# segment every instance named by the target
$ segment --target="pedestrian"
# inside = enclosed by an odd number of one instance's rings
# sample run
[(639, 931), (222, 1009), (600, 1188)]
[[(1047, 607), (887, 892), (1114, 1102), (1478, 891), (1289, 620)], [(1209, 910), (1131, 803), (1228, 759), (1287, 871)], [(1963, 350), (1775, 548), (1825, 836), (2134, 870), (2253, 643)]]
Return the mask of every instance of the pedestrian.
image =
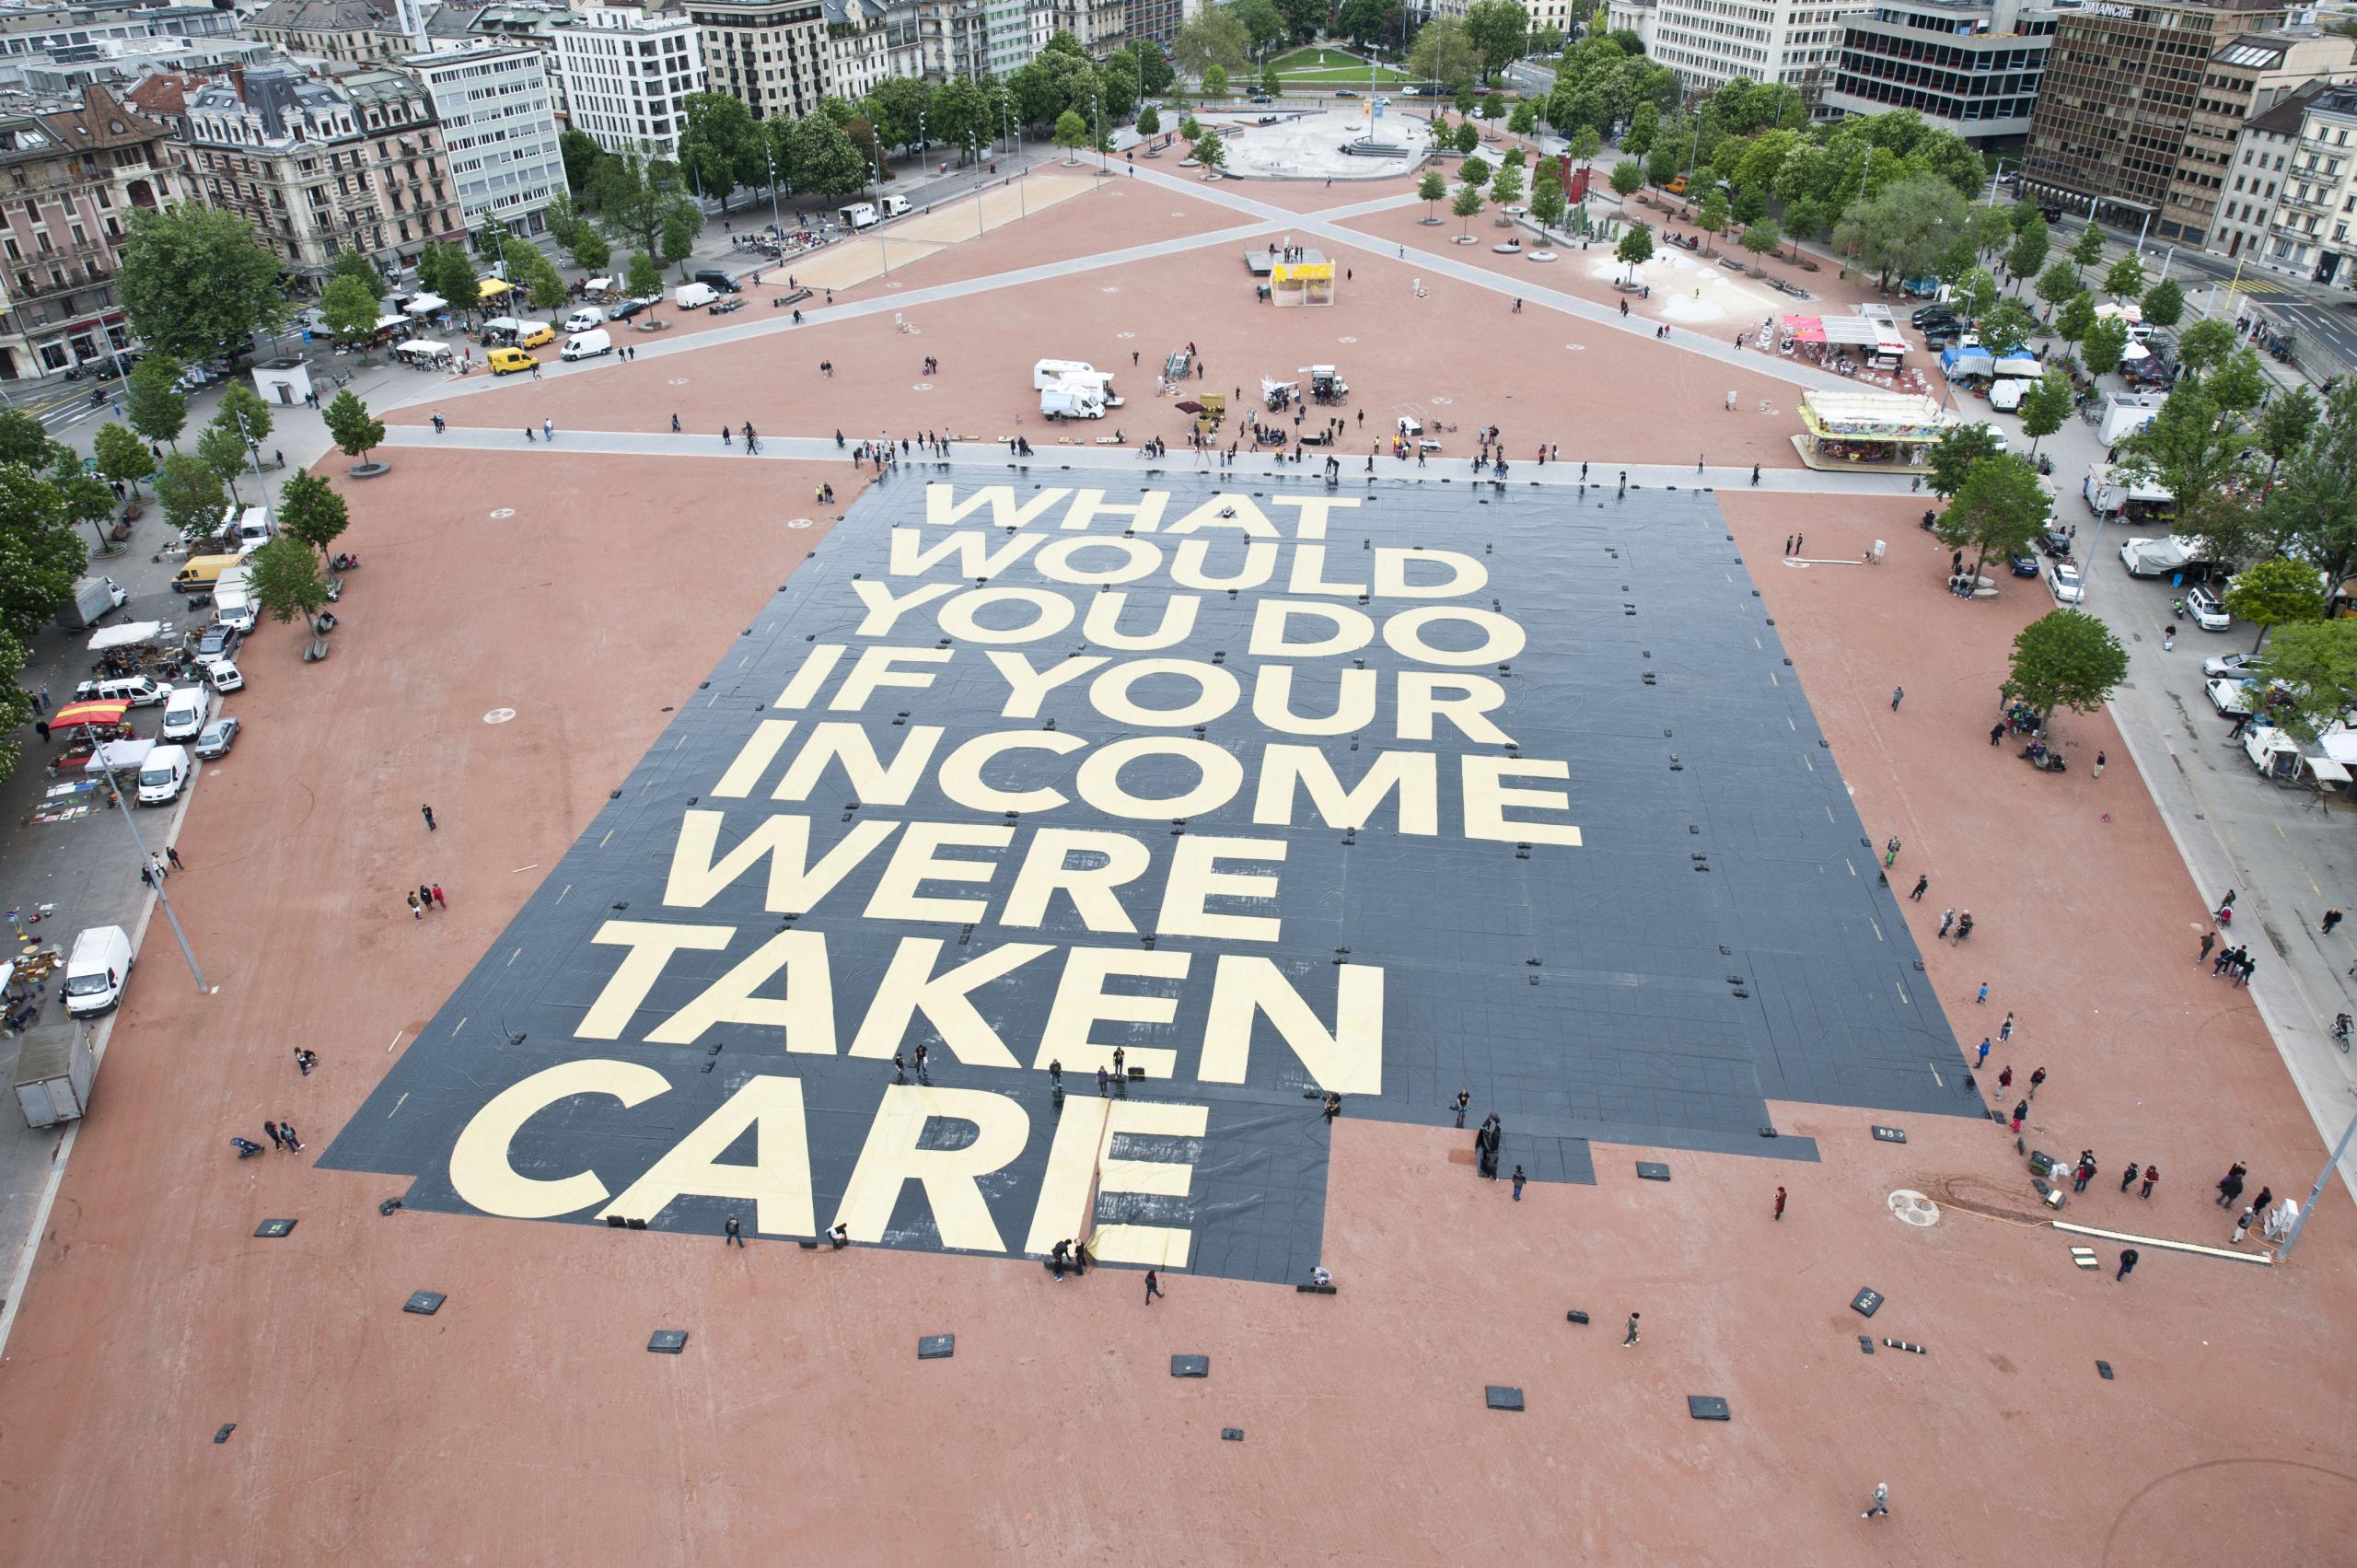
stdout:
[(1627, 1330), (1621, 1348), (1629, 1348), (1637, 1344), (1639, 1341), (1639, 1332), (1638, 1326), (1640, 1314), (1632, 1311), (1628, 1317)]
[(1156, 1270), (1150, 1269), (1145, 1272), (1144, 1304), (1150, 1306), (1155, 1297), (1167, 1294), (1160, 1289)]
[(1922, 874), (1910, 895), (1911, 900), (1920, 902), (1928, 887), (1928, 874)]
[(2272, 1206), (2272, 1199), (2271, 1187), (2263, 1187), (2250, 1206), (2258, 1219), (2263, 1220)]
[(740, 1223), (737, 1215), (731, 1213), (726, 1218), (724, 1227), (724, 1246), (733, 1245), (740, 1249), (746, 1245), (742, 1242)]
[(2215, 1185), (2220, 1194), (2215, 1206), (2227, 1207), (2238, 1198), (2243, 1189), (2247, 1168), (2241, 1162), (2235, 1162), (2230, 1168), (2229, 1172)]
[(2093, 777), (2099, 778), (2107, 761), (2106, 754), (2100, 749), (2093, 767)]
[(2337, 907), (2327, 911), (2323, 917), (2321, 926), (2321, 934), (2329, 935), (2344, 917), (2342, 911)]
[(1887, 1483), (1878, 1481), (1874, 1490), (1871, 1507), (1861, 1517), (1888, 1516), (1889, 1511), (1887, 1504), (1888, 1488)]
[(1776, 1190), (1771, 1218), (1776, 1221), (1780, 1221), (1785, 1207), (1787, 1196), (1785, 1188), (1779, 1186)]
[(422, 909), (431, 911), (434, 907), (433, 902), (432, 889), (430, 885), (421, 885), (418, 890), (418, 900)]
[(1985, 981), (1980, 984), (1976, 998), (1976, 1005), (1985, 1005), (1989, 990), (1988, 984)]
[(1797, 533), (1794, 537), (1794, 552), (1797, 557), (1805, 548), (1805, 533)]
[(1793, 554), (1794, 536), (1788, 534), (1783, 550), (1783, 555), (1788, 558)]
[(1702, 456), (1698, 455), (1696, 472), (1701, 475), (1704, 470), (1704, 461)]
[(437, 412), (431, 416), (431, 422), (437, 435), (445, 433), (446, 429), (446, 422), (444, 416)]
[(2018, 1102), (2013, 1112), (2011, 1120), (2011, 1129), (2014, 1132), (2018, 1133), (2027, 1114), (2028, 1103), (2026, 1098)]
[(1107, 1070), (1101, 1063), (1096, 1073), (1096, 1082), (1100, 1098), (1107, 1098), (1109, 1077)]
[(2115, 1276), (2116, 1283), (2124, 1280), (2125, 1276), (2135, 1268), (2139, 1259), (2139, 1253), (2134, 1248), (2124, 1249), (2120, 1255), (2118, 1271)]
[(279, 1125), (280, 1135), (284, 1138), (286, 1147), (292, 1152), (302, 1152), (304, 1146), (291, 1122), (282, 1119)]
[(275, 1121), (264, 1121), (263, 1129), (273, 1147), (276, 1149), (284, 1149), (284, 1135)]
[(1892, 695), (1890, 706), (1892, 711), (1898, 711), (1904, 695), (1903, 686), (1895, 686)]
[(1052, 1087), (1060, 1091), (1062, 1070), (1060, 1060), (1051, 1058), (1048, 1067)]
[(1469, 1102), (1469, 1090), (1461, 1089), (1454, 1101), (1455, 1124), (1457, 1129), (1462, 1129)]
[(1758, 487), (1760, 483), (1761, 465), (1756, 462), (1753, 467), (1751, 476), (1751, 486)]
[(1960, 915), (1955, 933), (1955, 941), (1958, 944), (1969, 937), (1974, 924), (1973, 916), (1968, 909)]
[(2099, 1169), (2090, 1151), (2084, 1151), (2074, 1170), (2074, 1192), (2082, 1192)]
[(538, 439), (531, 426), (528, 424), (522, 428), (528, 443), (536, 443)]
[(2255, 1207), (2247, 1207), (2239, 1214), (2229, 1245), (2239, 1245), (2247, 1230), (2257, 1222), (2258, 1215)]
[(2247, 948), (2239, 949), (2243, 954), (2238, 963), (2235, 983), (2238, 988), (2247, 986), (2256, 968), (2256, 960), (2248, 956)]
[(435, 906), (447, 912), (447, 903), (442, 889), (438, 884), (432, 884), (430, 889), (431, 897)]
[(2002, 1093), (2009, 1091), (2013, 1080), (2014, 1071), (2008, 1063), (2002, 1071), (1998, 1080), (1998, 1085)]
[(2006, 726), (2004, 722), (2001, 720), (1992, 726), (1990, 735), (1990, 744), (1994, 747), (2000, 744), (2005, 732)]
[(2038, 1088), (2047, 1078), (2047, 1070), (2041, 1065), (2034, 1070), (2029, 1080), (2029, 1098), (2034, 1099)]
[(430, 805), (424, 805), (421, 809), (424, 822), (430, 831), (436, 830), (436, 823), (434, 810)]
[(2009, 1010), (1995, 1038), (2001, 1042), (2009, 1041), (2014, 1027), (2014, 1015)]
[(928, 1063), (929, 1053), (929, 1045), (921, 1040), (914, 1048), (914, 1063), (920, 1083), (930, 1086)]
[(2200, 951), (2197, 961), (2204, 960), (2209, 958), (2212, 948), (2218, 940), (2218, 934), (2214, 928), (2203, 934), (2200, 943)]
[(412, 911), (413, 919), (422, 920), (423, 912), (414, 890), (406, 894), (408, 904)]
[(1956, 920), (1956, 912), (1952, 907), (1944, 911), (1937, 936), (1945, 937)]
[(184, 865), (174, 846), (166, 844), (165, 854), (171, 869), (175, 871), (185, 870)]
[(1991, 1042), (1990, 1037), (1985, 1036), (1979, 1046), (1975, 1067), (1976, 1072), (1985, 1067), (1985, 1061), (1991, 1050)]
[(1887, 842), (1885, 858), (1886, 869), (1894, 863), (1900, 847), (1900, 842), (1894, 833)]
[(2148, 1164), (2144, 1167), (2139, 1196), (2141, 1200), (2148, 1200), (2154, 1188), (2160, 1177), (2156, 1165)]
[(1522, 1199), (1522, 1195), (1527, 1178), (1521, 1165), (1517, 1164), (1514, 1170), (1511, 1178), (1514, 1201), (1519, 1202)]
[(309, 1074), (318, 1059), (316, 1053), (305, 1048), (297, 1048), (293, 1051), (300, 1074), (306, 1077)]

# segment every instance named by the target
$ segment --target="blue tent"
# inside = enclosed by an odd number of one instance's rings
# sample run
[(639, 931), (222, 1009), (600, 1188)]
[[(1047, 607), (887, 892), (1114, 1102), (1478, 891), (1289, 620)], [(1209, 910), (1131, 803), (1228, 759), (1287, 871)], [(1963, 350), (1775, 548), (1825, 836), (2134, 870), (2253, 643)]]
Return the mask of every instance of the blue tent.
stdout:
[(1971, 377), (1994, 377), (1995, 360), (1986, 350), (1978, 348), (1953, 348), (1941, 353), (1940, 362), (1944, 374), (1951, 380)]

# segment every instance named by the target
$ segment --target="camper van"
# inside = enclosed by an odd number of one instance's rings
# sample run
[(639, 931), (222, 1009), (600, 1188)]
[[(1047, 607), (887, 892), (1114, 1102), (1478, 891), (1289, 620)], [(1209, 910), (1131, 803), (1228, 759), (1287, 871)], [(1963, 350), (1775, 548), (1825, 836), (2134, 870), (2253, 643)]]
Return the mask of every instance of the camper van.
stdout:
[(1111, 389), (1112, 372), (1097, 370), (1086, 362), (1042, 359), (1034, 364), (1034, 389), (1044, 392), (1052, 388), (1086, 389), (1104, 408), (1120, 407), (1124, 401)]
[(860, 230), (878, 223), (878, 214), (872, 204), (865, 203), (855, 203), (838, 208), (836, 214), (838, 220), (845, 226), (853, 230)]

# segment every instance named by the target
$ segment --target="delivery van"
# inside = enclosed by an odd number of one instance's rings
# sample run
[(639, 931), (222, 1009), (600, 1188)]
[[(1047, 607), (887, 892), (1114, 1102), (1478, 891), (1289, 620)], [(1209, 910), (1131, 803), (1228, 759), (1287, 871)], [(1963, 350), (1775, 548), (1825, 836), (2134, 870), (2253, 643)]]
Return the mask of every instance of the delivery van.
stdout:
[(494, 376), (521, 372), (528, 372), (537, 367), (538, 362), (534, 356), (518, 348), (501, 347), (489, 350), (486, 355), (487, 364)]
[(166, 706), (158, 732), (160, 738), (167, 742), (181, 742), (192, 739), (213, 717), (215, 695), (201, 684), (176, 687)]
[(149, 752), (138, 773), (137, 798), (140, 805), (165, 805), (176, 799), (187, 784), (192, 770), (192, 762), (186, 749), (178, 745), (160, 745)]
[(880, 213), (883, 217), (893, 217), (905, 215), (911, 210), (911, 203), (908, 198), (897, 195), (885, 195), (880, 198)]
[(845, 205), (837, 209), (836, 216), (843, 226), (853, 230), (863, 229), (878, 222), (878, 215), (875, 206), (866, 203), (857, 203)]
[(583, 308), (575, 311), (569, 316), (563, 324), (563, 331), (570, 335), (595, 330), (602, 324), (604, 318), (602, 311), (596, 308)]
[(530, 321), (522, 323), (516, 335), (514, 346), (524, 349), (540, 346), (555, 342), (556, 337), (555, 329), (548, 322)]
[(606, 354), (612, 352), (612, 341), (610, 332), (601, 329), (580, 331), (568, 338), (561, 350), (561, 358), (568, 362)]
[(158, 682), (145, 675), (104, 678), (83, 682), (75, 688), (75, 702), (92, 701), (124, 702), (134, 708), (168, 703), (174, 689), (170, 684)]
[(134, 961), (129, 938), (122, 926), (110, 925), (85, 929), (76, 935), (67, 963), (64, 988), (65, 1009), (70, 1016), (84, 1016), (105, 1013), (118, 1005)]
[(720, 298), (719, 292), (709, 285), (702, 283), (690, 283), (679, 285), (675, 293), (675, 304), (682, 310), (701, 309)]
[(185, 594), (207, 593), (215, 587), (224, 571), (238, 566), (244, 557), (241, 553), (194, 556), (185, 563), (174, 576), (172, 587)]

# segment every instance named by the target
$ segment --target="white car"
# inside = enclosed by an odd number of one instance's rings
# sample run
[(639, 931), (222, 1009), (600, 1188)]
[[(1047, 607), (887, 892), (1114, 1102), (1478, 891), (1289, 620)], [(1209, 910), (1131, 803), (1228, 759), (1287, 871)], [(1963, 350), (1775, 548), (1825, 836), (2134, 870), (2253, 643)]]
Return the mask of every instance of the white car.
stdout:
[(2009, 444), (2005, 433), (1992, 424), (1983, 422), (1979, 427), (1986, 431), (1991, 441), (1995, 451), (2002, 454), (2009, 450)]
[(2204, 631), (2222, 632), (2231, 629), (2232, 620), (2216, 595), (2208, 587), (2197, 586), (2188, 590), (2184, 597), (2186, 611)]
[(2221, 716), (2240, 718), (2248, 716), (2252, 711), (2253, 693), (2248, 683), (2230, 678), (2210, 679), (2205, 686), (2206, 693), (2213, 707)]
[(2223, 678), (2239, 680), (2247, 679), (2256, 672), (2261, 661), (2255, 655), (2237, 652), (2206, 658), (2202, 667), (2205, 678), (2213, 679)]
[(2058, 603), (2074, 605), (2082, 603), (2084, 596), (2084, 582), (2076, 565), (2067, 561), (2056, 561), (2048, 573), (2048, 582), (2051, 594)]

